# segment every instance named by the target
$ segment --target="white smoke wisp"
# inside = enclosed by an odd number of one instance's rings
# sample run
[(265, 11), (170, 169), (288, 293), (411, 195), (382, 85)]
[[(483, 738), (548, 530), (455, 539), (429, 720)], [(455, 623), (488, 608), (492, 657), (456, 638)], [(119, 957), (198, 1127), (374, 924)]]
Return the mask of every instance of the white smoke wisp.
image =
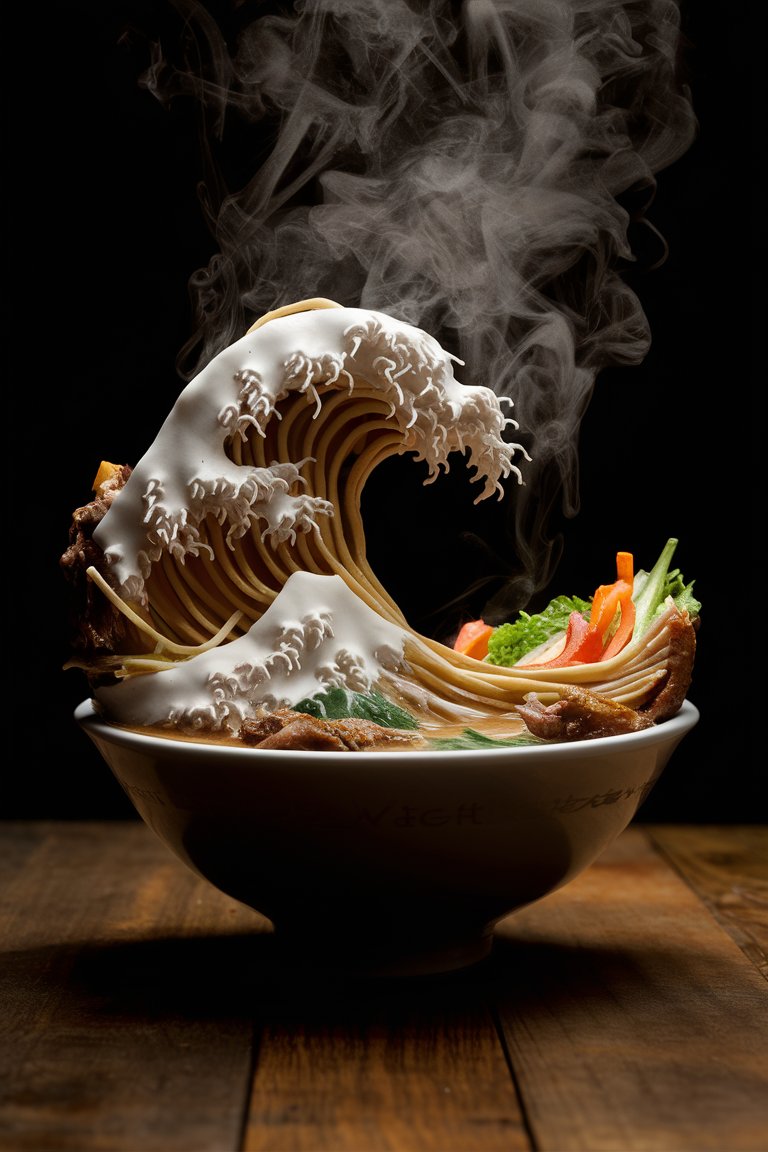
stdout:
[[(601, 367), (641, 362), (651, 339), (642, 306), (622, 276), (635, 260), (628, 238), (630, 203), (651, 203), (657, 174), (687, 150), (696, 130), (688, 92), (679, 77), (680, 13), (674, 0), (430, 0), (303, 0), (242, 23), (226, 40), (206, 3), (172, 0), (186, 28), (177, 45), (160, 44), (144, 81), (161, 101), (185, 94), (199, 103), (208, 215), (219, 251), (191, 280), (200, 322), (180, 361), (189, 376), (244, 331), (256, 315), (298, 299), (326, 295), (342, 304), (380, 309), (426, 330), (463, 361), (462, 382), (485, 384), (514, 400), (519, 433), (533, 460), (511, 501), (515, 557), (502, 598), (506, 609), (523, 607), (550, 578), (558, 547), (547, 533), (553, 507), (572, 517), (578, 510), (578, 431)], [(226, 189), (218, 161), (232, 120), (253, 126), (254, 167), (239, 188)]]

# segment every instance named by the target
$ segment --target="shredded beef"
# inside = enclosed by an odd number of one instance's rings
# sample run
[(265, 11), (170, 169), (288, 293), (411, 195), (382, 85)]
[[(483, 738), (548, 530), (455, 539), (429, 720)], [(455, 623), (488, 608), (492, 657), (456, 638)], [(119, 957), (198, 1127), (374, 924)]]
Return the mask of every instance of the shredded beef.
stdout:
[(125, 619), (95, 587), (86, 574), (87, 567), (95, 566), (102, 571), (104, 558), (102, 551), (93, 539), (93, 533), (131, 474), (131, 466), (125, 465), (118, 468), (110, 478), (101, 484), (92, 501), (74, 511), (69, 531), (69, 546), (60, 559), (60, 566), (72, 589), (71, 607), (72, 651), (88, 661), (99, 653), (119, 651), (127, 630)]

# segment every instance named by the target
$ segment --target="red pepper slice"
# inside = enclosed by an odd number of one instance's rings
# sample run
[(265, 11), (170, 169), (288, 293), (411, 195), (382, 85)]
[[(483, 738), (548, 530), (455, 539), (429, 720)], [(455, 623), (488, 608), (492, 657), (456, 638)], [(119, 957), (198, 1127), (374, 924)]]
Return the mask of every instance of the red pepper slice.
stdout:
[(524, 663), (523, 668), (541, 669), (565, 667), (576, 664), (594, 662), (600, 659), (603, 648), (603, 639), (599, 630), (576, 610), (570, 615), (563, 649), (555, 658), (543, 663)]

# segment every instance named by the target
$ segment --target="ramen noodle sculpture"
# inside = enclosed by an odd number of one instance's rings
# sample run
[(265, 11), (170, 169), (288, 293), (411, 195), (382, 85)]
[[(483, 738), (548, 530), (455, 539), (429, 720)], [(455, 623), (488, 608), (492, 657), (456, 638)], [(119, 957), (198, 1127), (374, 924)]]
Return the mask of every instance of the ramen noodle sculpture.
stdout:
[(73, 587), (74, 632), (71, 665), (85, 671), (96, 707), (113, 723), (173, 736), (286, 748), (449, 748), (471, 738), (483, 742), (578, 739), (647, 727), (678, 712), (691, 680), (699, 606), (669, 562), (676, 541), (670, 541), (654, 570), (635, 573), (631, 553), (617, 555), (617, 580), (574, 607), (529, 651), (516, 655), (503, 625), (468, 622), (451, 647), (416, 632), (367, 564), (360, 495), (372, 471), (392, 454), (409, 454), (428, 467), (428, 482), (446, 469), (451, 452), (464, 454), (482, 499), (504, 496), (504, 479), (523, 479), (514, 459), (527, 456), (522, 446), (508, 442), (510, 400), (484, 387), (462, 385), (454, 376), (455, 360), (429, 334), (382, 313), (316, 298), (267, 313), (184, 388), (149, 450), (135, 467), (101, 464), (91, 502), (75, 511), (62, 566)]

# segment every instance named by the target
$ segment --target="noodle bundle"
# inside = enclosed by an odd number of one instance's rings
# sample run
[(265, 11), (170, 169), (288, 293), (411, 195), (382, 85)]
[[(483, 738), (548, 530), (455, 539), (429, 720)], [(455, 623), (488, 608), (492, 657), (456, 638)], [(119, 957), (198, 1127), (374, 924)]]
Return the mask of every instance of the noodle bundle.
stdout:
[(428, 725), (506, 716), (533, 691), (544, 703), (557, 700), (565, 685), (578, 685), (635, 708), (649, 699), (665, 676), (670, 650), (670, 615), (660, 615), (650, 631), (609, 660), (563, 668), (494, 667), (415, 632), (368, 564), (360, 501), (369, 476), (387, 457), (406, 454), (428, 465), (428, 483), (446, 469), (451, 453), (464, 454), (480, 499), (504, 496), (503, 480), (523, 478), (514, 458), (527, 453), (506, 437), (516, 424), (501, 408), (512, 403), (485, 388), (461, 385), (454, 377), (453, 360), (429, 334), (379, 313), (312, 299), (266, 315), (186, 386), (150, 449), (139, 462), (93, 534), (105, 560), (88, 574), (128, 621), (133, 648), (115, 654), (111, 667), (118, 680), (93, 692), (109, 716), (121, 723), (232, 734), (246, 718), (295, 703), (330, 686), (381, 694), (410, 708)]

